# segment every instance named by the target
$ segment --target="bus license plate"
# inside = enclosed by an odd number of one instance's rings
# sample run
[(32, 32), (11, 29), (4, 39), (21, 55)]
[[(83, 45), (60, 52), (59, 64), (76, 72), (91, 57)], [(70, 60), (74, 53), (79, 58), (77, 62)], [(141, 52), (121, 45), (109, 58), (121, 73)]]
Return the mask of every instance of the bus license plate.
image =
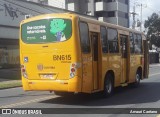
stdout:
[(44, 74), (39, 76), (43, 79), (53, 79), (53, 75), (49, 74)]

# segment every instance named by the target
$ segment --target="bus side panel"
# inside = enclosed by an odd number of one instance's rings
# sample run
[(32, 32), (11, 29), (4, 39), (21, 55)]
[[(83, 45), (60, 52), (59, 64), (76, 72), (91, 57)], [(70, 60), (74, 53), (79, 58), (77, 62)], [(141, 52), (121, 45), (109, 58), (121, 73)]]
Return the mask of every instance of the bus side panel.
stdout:
[(136, 58), (135, 54), (131, 54), (130, 57), (130, 70), (129, 79), (129, 83), (135, 82), (136, 66)]
[(82, 92), (82, 76), (83, 78), (82, 73), (83, 66), (82, 64), (81, 49), (80, 43), (79, 32), (79, 19), (80, 18), (76, 17), (72, 20), (73, 24), (73, 34), (72, 36), (74, 37), (73, 44), (74, 42), (73, 46), (74, 45), (73, 49), (74, 47), (73, 52), (73, 56), (75, 56), (76, 63), (77, 61), (79, 65), (79, 68), (77, 70), (77, 78), (74, 80), (71, 79), (70, 82), (70, 84), (73, 83), (71, 84), (73, 85), (69, 85), (69, 89), (68, 89), (69, 91)]
[(109, 54), (103, 54), (102, 57), (102, 77), (101, 86), (101, 90), (105, 89), (104, 88), (104, 81), (107, 73), (109, 69)]
[(109, 70), (115, 71), (114, 72), (114, 85), (115, 87), (120, 86), (121, 80), (121, 56), (116, 54), (110, 54), (109, 57)]
[(85, 55), (87, 56), (83, 55), (82, 54), (83, 63), (82, 61), (83, 67), (83, 73), (82, 71), (83, 76), (82, 87), (82, 92), (89, 93), (91, 93), (91, 90), (93, 86), (91, 85), (93, 85), (92, 81), (93, 83), (92, 76), (92, 65), (91, 56), (87, 55), (89, 56)]
[[(133, 54), (135, 55), (131, 55), (131, 66), (130, 79), (130, 83), (136, 82), (135, 81), (136, 73), (139, 67), (141, 67), (143, 72), (142, 60), (143, 55), (137, 54)], [(142, 76), (143, 78), (143, 73)]]
[(143, 78), (143, 67), (142, 58), (144, 57), (143, 54), (138, 54), (140, 55), (136, 55), (136, 64), (135, 71), (136, 69), (135, 75), (139, 67), (142, 68), (142, 80)]
[(143, 40), (144, 54), (144, 71), (143, 72), (144, 78), (148, 78), (149, 72), (149, 47), (147, 41), (148, 40)]

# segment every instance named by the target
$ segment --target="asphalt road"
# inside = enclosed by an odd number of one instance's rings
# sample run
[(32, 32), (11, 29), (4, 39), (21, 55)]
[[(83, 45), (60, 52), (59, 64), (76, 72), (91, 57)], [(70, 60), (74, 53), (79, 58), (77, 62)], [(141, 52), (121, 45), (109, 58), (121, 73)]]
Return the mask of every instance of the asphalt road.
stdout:
[[(115, 89), (115, 93), (112, 97), (108, 98), (102, 98), (96, 95), (79, 95), (63, 97), (57, 96), (53, 94), (55, 93), (43, 92), (35, 92), (37, 91), (29, 92), (25, 92), (20, 88), (14, 88), (10, 89), (0, 90), (0, 108), (160, 108), (160, 92), (159, 94), (160, 86), (160, 65), (158, 64), (159, 65), (154, 65), (150, 66), (150, 75), (149, 79), (144, 79), (146, 80), (141, 81), (141, 85), (137, 88), (130, 87), (120, 88)], [(64, 115), (56, 114), (58, 115), (54, 115), (54, 117), (64, 116), (68, 117), (69, 116), (78, 116), (76, 117), (83, 116), (89, 116), (96, 117), (98, 116), (103, 117), (101, 116), (108, 117), (106, 116), (113, 117), (129, 117), (136, 117), (155, 117), (158, 115), (156, 114), (135, 114), (129, 114), (131, 115), (123, 114), (119, 114), (97, 115), (95, 114), (91, 115), (89, 114), (85, 115), (81, 115), (77, 114), (72, 115), (62, 114)], [(53, 116), (51, 115), (45, 115), (48, 116)]]

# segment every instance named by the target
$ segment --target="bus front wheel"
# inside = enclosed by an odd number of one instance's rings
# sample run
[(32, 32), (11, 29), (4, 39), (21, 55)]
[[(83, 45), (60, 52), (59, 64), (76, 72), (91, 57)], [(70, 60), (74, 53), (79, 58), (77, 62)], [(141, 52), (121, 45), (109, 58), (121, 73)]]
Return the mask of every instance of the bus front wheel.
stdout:
[(110, 74), (108, 74), (104, 82), (104, 89), (103, 93), (104, 97), (108, 97), (112, 95), (113, 93), (113, 87), (114, 89), (112, 75)]

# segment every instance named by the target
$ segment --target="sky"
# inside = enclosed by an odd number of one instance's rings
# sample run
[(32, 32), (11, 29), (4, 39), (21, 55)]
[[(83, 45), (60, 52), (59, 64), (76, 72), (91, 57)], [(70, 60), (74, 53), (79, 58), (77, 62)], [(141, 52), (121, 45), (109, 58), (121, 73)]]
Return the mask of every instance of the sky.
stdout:
[[(136, 13), (139, 15), (136, 15), (136, 20), (139, 19), (140, 21), (141, 17), (141, 7), (139, 6), (138, 5), (138, 4), (142, 4), (143, 7), (142, 8), (142, 18), (143, 16), (142, 20), (143, 26), (146, 19), (147, 20), (149, 16), (151, 16), (154, 12), (160, 15), (160, 0), (130, 0), (130, 11), (133, 12), (133, 6), (135, 1), (137, 5), (136, 6)], [(131, 20), (130, 24), (132, 27), (133, 19), (132, 21), (132, 16), (130, 16)], [(144, 31), (144, 26), (143, 29)]]

